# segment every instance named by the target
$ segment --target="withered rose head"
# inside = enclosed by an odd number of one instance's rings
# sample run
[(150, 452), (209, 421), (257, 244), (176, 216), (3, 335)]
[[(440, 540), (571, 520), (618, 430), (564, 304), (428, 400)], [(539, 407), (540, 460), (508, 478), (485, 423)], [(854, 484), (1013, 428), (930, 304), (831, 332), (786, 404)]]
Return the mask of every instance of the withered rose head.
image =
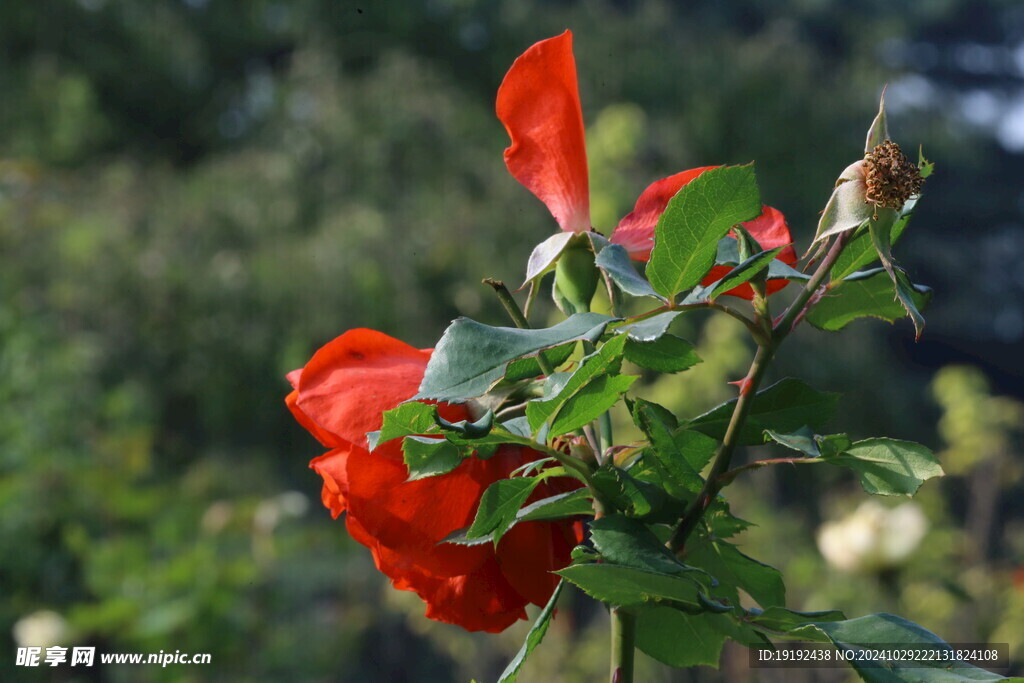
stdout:
[(897, 144), (890, 140), (886, 140), (874, 147), (866, 157), (866, 200), (875, 206), (897, 210), (901, 210), (907, 200), (921, 193), (923, 181), (919, 167), (910, 161)]

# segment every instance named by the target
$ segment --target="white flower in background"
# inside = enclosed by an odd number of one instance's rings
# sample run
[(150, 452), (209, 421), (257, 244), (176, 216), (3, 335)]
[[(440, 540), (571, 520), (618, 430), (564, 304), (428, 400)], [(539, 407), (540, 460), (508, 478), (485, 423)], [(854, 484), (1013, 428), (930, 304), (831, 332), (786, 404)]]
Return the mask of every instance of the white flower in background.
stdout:
[(52, 610), (41, 610), (29, 614), (18, 620), (12, 627), (13, 638), (19, 647), (39, 647), (43, 648), (68, 644), (71, 636), (71, 630), (68, 624), (62, 616)]
[(909, 502), (893, 508), (888, 508), (875, 501), (869, 500), (861, 504), (854, 512), (839, 520), (823, 524), (818, 531), (817, 540), (820, 551), (830, 565), (843, 571), (864, 573), (899, 567), (913, 554), (926, 534), (929, 526), (927, 518), (917, 504)]

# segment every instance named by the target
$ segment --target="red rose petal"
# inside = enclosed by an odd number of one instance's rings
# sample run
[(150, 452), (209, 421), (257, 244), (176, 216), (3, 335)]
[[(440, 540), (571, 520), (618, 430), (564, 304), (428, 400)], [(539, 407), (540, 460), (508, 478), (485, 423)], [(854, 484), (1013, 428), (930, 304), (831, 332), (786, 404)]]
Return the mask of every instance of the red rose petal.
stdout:
[(504, 153), (505, 162), (511, 174), (545, 204), (563, 230), (576, 233), (590, 230), (589, 191), (583, 122), (579, 98), (576, 69), (572, 49), (572, 33), (567, 31), (560, 35), (534, 44), (513, 63), (498, 91), (496, 110), (512, 141)]

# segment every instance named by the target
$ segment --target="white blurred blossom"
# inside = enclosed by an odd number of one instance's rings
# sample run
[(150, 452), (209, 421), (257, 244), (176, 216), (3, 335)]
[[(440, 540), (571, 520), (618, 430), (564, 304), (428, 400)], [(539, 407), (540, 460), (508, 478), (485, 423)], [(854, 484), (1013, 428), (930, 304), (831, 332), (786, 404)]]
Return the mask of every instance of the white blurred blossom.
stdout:
[(896, 568), (904, 564), (918, 547), (928, 530), (928, 520), (918, 505), (910, 501), (893, 508), (888, 508), (871, 499), (861, 504), (854, 512), (839, 520), (823, 524), (818, 531), (817, 538), (819, 549), (829, 564), (842, 571), (864, 573)]
[(45, 647), (67, 645), (71, 636), (71, 630), (68, 624), (60, 614), (50, 610), (41, 610), (29, 614), (19, 619), (12, 627), (13, 638), (19, 647)]

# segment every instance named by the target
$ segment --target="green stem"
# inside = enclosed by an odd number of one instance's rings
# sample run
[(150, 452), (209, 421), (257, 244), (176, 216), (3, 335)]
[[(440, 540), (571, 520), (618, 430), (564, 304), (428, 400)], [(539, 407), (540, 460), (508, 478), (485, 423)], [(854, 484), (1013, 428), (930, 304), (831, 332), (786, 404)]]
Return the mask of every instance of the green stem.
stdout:
[(772, 330), (771, 339), (764, 343), (759, 340), (759, 346), (744, 381), (723, 440), (717, 451), (712, 469), (700, 492), (687, 509), (666, 545), (675, 553), (682, 553), (687, 539), (697, 526), (709, 506), (723, 486), (731, 482), (731, 478), (723, 477), (728, 470), (730, 462), (752, 404), (768, 366), (778, 347), (800, 321), (814, 302), (819, 289), (844, 248), (852, 237), (854, 231), (848, 231), (840, 234), (803, 289), (783, 315), (780, 321)]
[(600, 444), (601, 450), (600, 457), (602, 460), (604, 456), (614, 445), (611, 416), (608, 410), (599, 417), (600, 435)]
[[(529, 322), (506, 286), (502, 281), (489, 278), (485, 278), (482, 282), (492, 287), (497, 295), (501, 303), (517, 328), (524, 329), (530, 329)], [(537, 358), (538, 364), (544, 375), (550, 375), (553, 369), (544, 357), (542, 353), (538, 353)]]
[(634, 683), (634, 671), (636, 620), (635, 615), (620, 607), (612, 607), (610, 611), (611, 621), (611, 645), (610, 678), (611, 683)]

